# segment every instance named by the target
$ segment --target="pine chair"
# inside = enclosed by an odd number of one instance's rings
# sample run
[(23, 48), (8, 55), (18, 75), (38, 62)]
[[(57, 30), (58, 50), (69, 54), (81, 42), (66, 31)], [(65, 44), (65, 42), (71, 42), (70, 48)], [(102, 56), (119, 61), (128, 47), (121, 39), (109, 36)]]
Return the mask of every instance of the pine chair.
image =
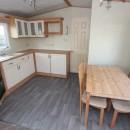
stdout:
[(120, 100), (112, 99), (112, 104), (115, 110), (114, 111), (114, 112), (111, 123), (110, 124), (110, 128), (113, 128), (115, 124), (118, 113), (130, 113), (130, 101)]
[[(115, 99), (111, 99), (114, 110), (115, 108), (114, 112), (111, 123), (110, 124), (110, 128), (113, 128), (115, 124), (118, 114), (119, 113), (130, 113), (130, 101), (120, 100)], [(130, 78), (130, 73), (129, 71), (128, 77)], [(110, 107), (109, 108), (110, 110)]]
[[(80, 117), (82, 114), (83, 104), (87, 103), (86, 102), (87, 95), (86, 90), (87, 85), (85, 88), (86, 80), (85, 82), (86, 76), (86, 72), (85, 63), (83, 62), (81, 62), (78, 68), (79, 79), (80, 93)], [(104, 114), (104, 110), (106, 107), (106, 99), (104, 98), (92, 97), (90, 98), (90, 102), (89, 106), (90, 105), (99, 109), (100, 109), (100, 113), (99, 126), (101, 127), (103, 123)]]
[(130, 78), (130, 73), (129, 71), (128, 77)]

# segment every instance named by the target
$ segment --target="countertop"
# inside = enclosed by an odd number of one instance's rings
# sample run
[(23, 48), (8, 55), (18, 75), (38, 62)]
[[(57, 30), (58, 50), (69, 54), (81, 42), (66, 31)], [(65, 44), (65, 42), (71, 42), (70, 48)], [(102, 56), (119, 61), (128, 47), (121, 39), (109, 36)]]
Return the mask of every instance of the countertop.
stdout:
[(10, 60), (23, 56), (28, 54), (37, 52), (42, 53), (47, 53), (51, 54), (49, 53), (58, 54), (70, 54), (71, 51), (65, 50), (52, 50), (38, 49), (30, 49), (26, 50), (20, 51), (8, 56), (0, 56), (0, 63)]
[[(28, 53), (32, 52), (30, 53), (35, 52), (47, 53), (60, 54), (67, 54), (71, 52), (72, 51), (66, 50), (52, 50), (38, 49), (27, 49), (29, 50), (20, 51), (20, 53)], [(18, 51), (18, 53), (19, 53), (19, 52)]]

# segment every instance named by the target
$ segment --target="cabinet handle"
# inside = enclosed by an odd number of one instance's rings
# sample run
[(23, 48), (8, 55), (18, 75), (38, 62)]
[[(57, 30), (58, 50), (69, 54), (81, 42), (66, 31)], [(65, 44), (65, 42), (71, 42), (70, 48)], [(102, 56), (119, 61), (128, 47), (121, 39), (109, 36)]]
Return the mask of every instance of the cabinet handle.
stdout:
[(20, 66), (19, 64), (19, 68), (20, 70)]
[(12, 65), (14, 63), (12, 62), (7, 65)]
[(28, 59), (30, 59), (29, 56), (28, 54)]
[(24, 60), (24, 58), (20, 59), (23, 60)]
[(17, 68), (19, 71), (19, 66), (17, 64)]

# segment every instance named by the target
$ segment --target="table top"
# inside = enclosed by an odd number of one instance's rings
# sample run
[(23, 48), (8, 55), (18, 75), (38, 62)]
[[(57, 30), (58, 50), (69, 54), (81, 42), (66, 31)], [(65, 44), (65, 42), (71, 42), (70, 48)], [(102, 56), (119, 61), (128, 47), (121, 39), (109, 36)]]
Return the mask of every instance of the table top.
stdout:
[(130, 100), (130, 80), (126, 74), (121, 70), (117, 67), (111, 66), (99, 66), (89, 65), (87, 66), (87, 70), (86, 91), (92, 96), (102, 97), (118, 99), (126, 100)]

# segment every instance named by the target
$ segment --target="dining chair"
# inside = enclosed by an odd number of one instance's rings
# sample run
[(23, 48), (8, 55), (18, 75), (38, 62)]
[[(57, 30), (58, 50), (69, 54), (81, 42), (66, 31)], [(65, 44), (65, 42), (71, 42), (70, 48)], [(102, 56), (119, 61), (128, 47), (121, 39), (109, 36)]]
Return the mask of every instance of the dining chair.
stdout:
[(128, 77), (130, 78), (130, 73), (129, 71)]
[(110, 124), (110, 128), (113, 128), (115, 124), (117, 117), (118, 113), (130, 113), (130, 101), (128, 101), (122, 100), (112, 99), (112, 103), (114, 110), (115, 108), (114, 113)]
[[(83, 104), (87, 103), (86, 102), (87, 96), (86, 89), (87, 85), (86, 87), (86, 81), (85, 81), (87, 74), (86, 76), (86, 72), (85, 63), (83, 62), (81, 62), (78, 68), (79, 81), (80, 91), (80, 117), (82, 114)], [(90, 105), (99, 109), (100, 109), (100, 113), (99, 126), (101, 127), (103, 123), (104, 115), (104, 110), (106, 107), (106, 99), (104, 98), (100, 98), (91, 96), (93, 97), (90, 98), (90, 102), (89, 105)]]

